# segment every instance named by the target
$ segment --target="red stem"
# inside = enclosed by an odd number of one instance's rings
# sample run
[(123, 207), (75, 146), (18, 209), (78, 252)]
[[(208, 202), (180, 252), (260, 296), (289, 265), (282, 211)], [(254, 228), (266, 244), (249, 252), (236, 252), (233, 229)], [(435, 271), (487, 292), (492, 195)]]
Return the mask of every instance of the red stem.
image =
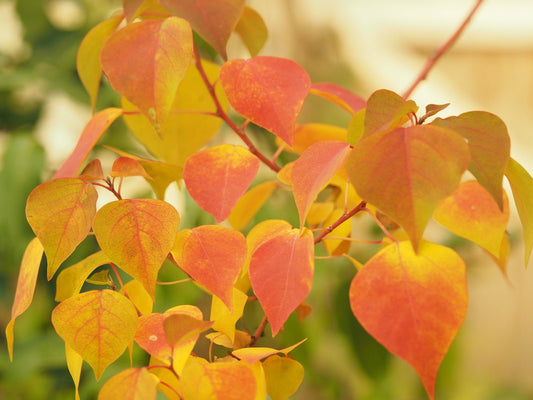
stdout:
[(350, 211), (344, 214), (336, 221), (331, 225), (324, 229), (314, 240), (315, 244), (319, 243), (327, 234), (331, 233), (334, 229), (347, 220), (359, 212), (365, 209), (367, 202), (363, 200), (354, 208)]

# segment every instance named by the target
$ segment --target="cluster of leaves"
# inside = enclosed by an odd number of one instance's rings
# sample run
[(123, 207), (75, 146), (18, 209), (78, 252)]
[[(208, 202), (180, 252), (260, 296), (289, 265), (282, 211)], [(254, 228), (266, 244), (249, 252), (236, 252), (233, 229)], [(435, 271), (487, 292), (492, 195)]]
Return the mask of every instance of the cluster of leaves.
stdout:
[[(28, 245), (22, 262), (11, 320), (6, 330), (11, 358), (15, 319), (30, 306), (41, 259), (46, 254), (48, 280), (89, 235), (94, 235), (101, 250), (60, 271), (56, 280), (56, 300), (60, 302), (52, 313), (52, 324), (65, 343), (68, 367), (77, 388), (83, 359), (91, 366), (98, 380), (106, 368), (135, 343), (151, 356), (150, 366), (129, 368), (107, 380), (98, 398), (155, 398), (158, 389), (172, 399), (266, 399), (286, 399), (296, 391), (303, 378), (303, 366), (287, 354), (302, 342), (281, 350), (256, 346), (268, 323), (274, 337), (294, 311), (304, 318), (311, 308), (304, 302), (312, 287), (316, 244), (322, 243), (330, 257), (346, 256), (355, 266), (349, 299), (353, 313), (364, 328), (390, 351), (413, 365), (431, 399), (438, 368), (464, 319), (467, 307), (467, 286), (464, 261), (453, 249), (423, 239), (431, 217), (455, 234), (481, 245), (504, 271), (510, 246), (505, 229), (509, 219), (508, 199), (501, 185), (507, 177), (523, 224), (527, 263), (533, 244), (533, 179), (510, 155), (510, 140), (504, 123), (494, 114), (477, 111), (424, 123), (446, 106), (429, 105), (421, 118), (416, 103), (385, 89), (374, 92), (367, 101), (332, 83), (313, 83), (304, 69), (291, 60), (257, 55), (268, 35), (263, 20), (244, 0), (190, 2), (173, 0), (123, 0), (123, 13), (96, 25), (82, 41), (78, 54), (78, 72), (95, 108), (102, 72), (122, 100), (121, 108), (107, 108), (95, 113), (82, 133), (76, 148), (51, 180), (36, 187), (27, 199), (26, 216), (36, 236)], [(178, 305), (160, 313), (152, 313), (159, 270), (167, 258), (213, 298), (208, 319), (196, 305)], [(106, 175), (98, 158), (86, 163), (87, 156), (110, 125), (121, 116), (133, 134), (153, 157), (148, 159), (113, 148), (118, 157)], [(169, 183), (182, 181), (194, 201), (223, 225), (203, 225), (179, 230), (180, 214), (163, 198)], [(352, 114), (348, 128), (314, 123), (296, 124), (305, 99), (310, 95), (320, 96)], [(276, 190), (292, 191), (299, 216), (299, 228), (283, 220), (264, 220), (253, 226), (245, 237), (242, 232)], [(361, 215), (369, 215), (383, 233), (374, 256), (363, 265), (349, 254), (353, 226)], [(153, 189), (156, 199), (122, 199), (121, 182), (131, 176), (143, 176)], [(251, 123), (263, 128), (265, 136), (273, 134), (280, 149), (270, 158), (253, 144), (246, 129)], [(236, 328), (250, 301), (258, 301), (265, 315), (254, 333)], [(227, 347), (228, 357), (203, 359), (192, 352), (201, 334), (215, 346)], [(226, 45), (232, 32), (239, 34), (252, 57), (227, 60)], [(241, 139), (245, 147), (228, 144), (206, 146), (218, 133), (223, 122)], [(262, 163), (271, 170), (271, 178), (249, 189)], [(117, 199), (97, 209), (98, 187), (110, 191)], [(220, 55), (218, 64), (201, 57), (198, 42)], [(296, 161), (280, 166), (277, 157), (282, 152), (292, 152)], [(80, 291), (87, 281), (109, 286), (102, 290)], [(229, 106), (246, 121), (239, 126), (228, 114)], [(123, 285), (118, 269), (133, 278)]]

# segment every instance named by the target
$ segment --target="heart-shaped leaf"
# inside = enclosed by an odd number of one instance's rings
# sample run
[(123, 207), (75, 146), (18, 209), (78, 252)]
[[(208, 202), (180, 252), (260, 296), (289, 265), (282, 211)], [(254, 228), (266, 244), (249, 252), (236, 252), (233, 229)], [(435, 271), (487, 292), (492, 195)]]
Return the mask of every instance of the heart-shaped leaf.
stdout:
[(98, 396), (98, 400), (134, 399), (155, 400), (157, 396), (157, 387), (159, 380), (156, 376), (149, 372), (147, 368), (128, 368), (111, 377), (101, 388)]

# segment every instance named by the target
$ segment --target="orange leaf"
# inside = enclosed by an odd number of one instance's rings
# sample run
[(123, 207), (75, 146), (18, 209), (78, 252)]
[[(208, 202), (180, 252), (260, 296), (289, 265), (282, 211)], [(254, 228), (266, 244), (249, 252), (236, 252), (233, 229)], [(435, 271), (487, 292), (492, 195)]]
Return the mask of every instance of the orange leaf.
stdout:
[(30, 241), (25, 250), (21, 264), (17, 284), (14, 301), (12, 306), (11, 319), (6, 328), (6, 337), (10, 360), (13, 361), (14, 324), (16, 318), (26, 311), (32, 301), (35, 289), (39, 268), (41, 261), (43, 252), (43, 248), (40, 241), (36, 238)]
[(314, 83), (311, 87), (310, 93), (324, 98), (338, 105), (352, 114), (366, 107), (366, 101), (360, 97), (340, 86), (332, 83), (323, 82), (325, 83)]
[(139, 399), (146, 400), (155, 400), (157, 396), (157, 387), (159, 380), (156, 376), (150, 373), (147, 368), (128, 368), (111, 377), (101, 388), (98, 396), (98, 400), (115, 400), (119, 399), (128, 400), (135, 400)]
[(502, 185), (504, 172), (510, 157), (510, 140), (508, 132), (504, 122), (497, 116), (488, 112), (476, 111), (472, 111), (460, 115), (456, 117), (451, 117), (444, 119), (437, 118), (432, 124), (453, 130), (465, 137), (468, 141), (472, 158), (470, 164), (469, 169), (479, 182), (494, 198), (501, 210), (503, 210)]
[(140, 281), (153, 299), (157, 274), (173, 245), (180, 220), (179, 215), (173, 206), (161, 200), (149, 199), (136, 199), (115, 201), (107, 204), (98, 211), (94, 220), (93, 229), (101, 249), (122, 269), (136, 279)]
[(346, 169), (350, 180), (360, 197), (370, 202), (402, 226), (408, 234), (414, 248), (416, 249), (434, 209), (440, 201), (454, 191), (470, 161), (468, 146), (461, 136), (450, 130), (424, 125), (405, 128), (398, 128), (392, 131), (373, 134), (358, 142), (346, 162)]
[(77, 143), (75, 148), (67, 159), (54, 175), (54, 179), (75, 176), (81, 168), (84, 161), (90, 152), (107, 128), (124, 112), (118, 108), (107, 108), (94, 115), (85, 127)]
[(220, 80), (228, 99), (230, 103), (237, 112), (254, 123), (270, 131), (285, 141), (288, 145), (292, 146), (294, 142), (294, 133), (296, 121), (311, 85), (307, 72), (299, 65), (293, 61), (281, 58), (262, 56), (246, 60), (240, 59), (231, 60), (223, 65), (220, 72)]
[(52, 322), (57, 333), (69, 346), (86, 360), (94, 370), (96, 378), (99, 379), (106, 368), (121, 355), (134, 338), (137, 324), (137, 313), (132, 303), (124, 296), (111, 290), (96, 290), (83, 293), (68, 299), (56, 306), (52, 313)]
[(61, 264), (87, 236), (90, 230), (96, 210), (97, 192), (91, 184), (76, 178), (63, 178), (46, 182), (35, 188), (30, 194), (27, 200), (26, 212), (27, 219), (32, 229), (43, 245), (47, 260), (47, 277), (49, 281)]
[(190, 22), (194, 30), (218, 53), (227, 60), (226, 45), (230, 36), (242, 14), (244, 8), (245, 0), (225, 0), (221, 1), (199, 0), (160, 0), (161, 4), (174, 15), (181, 17)]
[(249, 268), (250, 281), (253, 289), (270, 323), (273, 337), (277, 334), (289, 316), (305, 298), (311, 289), (314, 270), (314, 246), (312, 233), (308, 229), (301, 232), (296, 229), (281, 230), (273, 237), (266, 233), (267, 239), (252, 252)]
[(113, 177), (141, 176), (147, 179), (152, 180), (152, 178), (146, 171), (143, 167), (140, 161), (133, 158), (123, 156), (118, 158), (114, 162), (109, 176)]
[(250, 53), (252, 57), (257, 56), (257, 55), (263, 47), (268, 37), (268, 29), (263, 19), (259, 13), (250, 7), (245, 6), (238, 22), (235, 28), (235, 32), (240, 36)]
[(86, 181), (100, 180), (104, 180), (105, 177), (101, 163), (100, 159), (94, 159), (86, 165), (78, 177)]
[[(337, 126), (319, 123), (307, 123), (309, 124), (298, 125), (295, 130), (294, 141), (294, 145), (290, 148), (285, 148), (285, 150), (291, 151), (300, 154), (313, 144), (322, 141), (336, 140), (339, 141), (346, 141), (347, 133), (346, 129)], [(277, 140), (278, 145), (281, 144), (281, 140)]]
[(412, 365), (419, 375), (430, 398), (434, 398), (435, 380), (439, 366), (465, 317), (467, 309), (467, 291), (464, 261), (452, 250), (442, 246), (426, 242), (421, 243), (417, 255), (408, 241), (390, 245), (379, 251), (356, 275), (350, 287), (350, 302), (354, 314), (365, 329), (391, 352), (402, 358)]
[(162, 20), (148, 20), (130, 24), (116, 32), (106, 41), (101, 53), (101, 62), (103, 70), (108, 78), (113, 89), (127, 98), (141, 110), (149, 119), (159, 134), (165, 123), (179, 85), (187, 71), (193, 54), (192, 32), (189, 23), (181, 18), (170, 17)]
[(251, 184), (259, 168), (260, 160), (244, 148), (239, 146), (225, 144), (206, 149), (191, 156), (186, 162), (184, 167), (183, 176), (188, 192), (200, 207), (214, 216), (217, 222), (225, 220), (230, 214), (232, 209)]
[(500, 251), (505, 234), (506, 228), (509, 218), (508, 198), (503, 195), (503, 211), (500, 210), (497, 203), (487, 190), (477, 181), (468, 181), (460, 184), (458, 188), (448, 197), (442, 200), (434, 211), (434, 219), (458, 235), (482, 246), (497, 259), (500, 257)]
[(339, 141), (322, 141), (312, 145), (296, 160), (292, 169), (291, 178), (294, 196), (300, 219), (300, 226), (303, 227), (311, 205), (316, 199), (318, 194), (343, 164), (350, 152), (350, 146), (348, 143)]
[(232, 229), (213, 225), (205, 225), (186, 231), (181, 231), (177, 239), (172, 253), (180, 268), (184, 271), (207, 290), (215, 295), (231, 310), (232, 308), (233, 286), (246, 259), (247, 249), (245, 238), (241, 233)]

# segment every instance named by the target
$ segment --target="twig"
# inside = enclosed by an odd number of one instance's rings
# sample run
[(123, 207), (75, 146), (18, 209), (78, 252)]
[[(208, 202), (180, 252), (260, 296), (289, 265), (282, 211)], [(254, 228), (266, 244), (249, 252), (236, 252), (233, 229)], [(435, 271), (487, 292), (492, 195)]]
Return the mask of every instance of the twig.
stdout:
[(262, 336), (263, 336), (264, 331), (268, 322), (266, 315), (262, 317), (262, 319), (257, 328), (251, 338), (251, 342), (249, 343), (249, 347), (254, 347), (258, 339)]
[(326, 228), (324, 228), (320, 234), (316, 236), (314, 240), (314, 244), (318, 243), (327, 235), (333, 231), (337, 227), (350, 218), (359, 212), (365, 209), (367, 202), (362, 200), (355, 208), (348, 212), (343, 214), (340, 218), (331, 225)]

